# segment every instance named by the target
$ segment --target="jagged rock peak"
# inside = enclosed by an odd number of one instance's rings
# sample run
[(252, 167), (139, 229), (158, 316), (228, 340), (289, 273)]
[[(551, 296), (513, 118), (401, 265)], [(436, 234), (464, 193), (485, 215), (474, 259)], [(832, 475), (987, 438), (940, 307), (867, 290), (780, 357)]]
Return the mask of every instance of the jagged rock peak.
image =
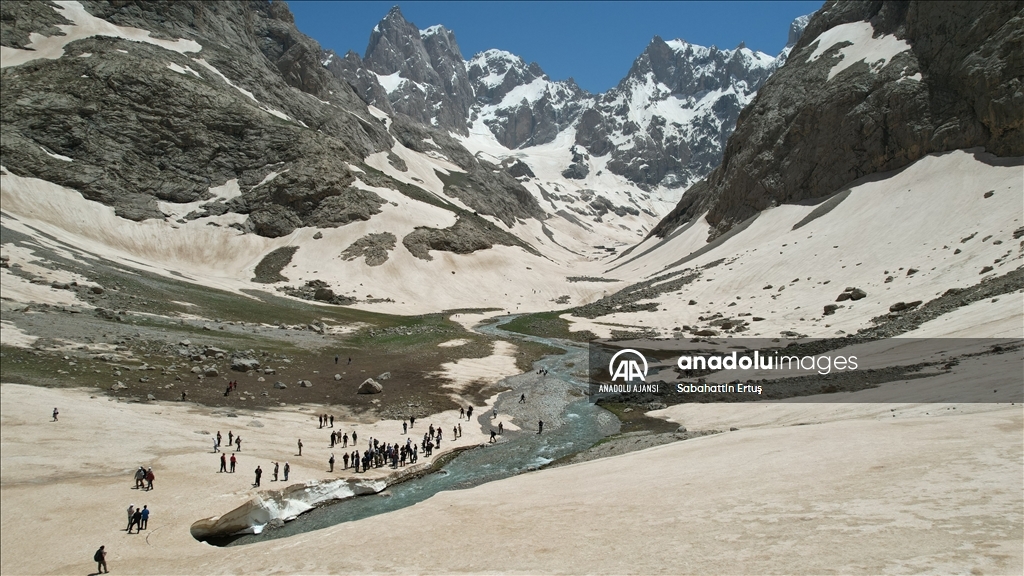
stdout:
[(527, 63), (520, 57), (503, 50), (492, 49), (477, 54), (465, 64), (475, 92), (476, 103), (472, 111), (471, 121), (483, 123), (501, 144), (511, 149), (551, 142), (559, 132), (569, 127), (584, 109), (590, 105), (592, 97), (571, 81), (552, 82), (537, 63)]
[(810, 19), (813, 14), (807, 14), (796, 18), (791, 22), (786, 48), (792, 48), (800, 38)]
[(367, 80), (356, 83), (356, 90), (370, 103), (382, 109), (402, 113), (419, 122), (445, 128), (460, 133), (467, 133), (468, 108), (473, 104), (473, 92), (454, 33), (441, 26), (433, 26), (422, 31), (404, 18), (397, 5), (373, 28), (363, 61), (365, 68), (377, 75), (380, 89)]
[(809, 14), (795, 18), (790, 25), (787, 43), (778, 57), (780, 67), (784, 62), (793, 48), (800, 39), (813, 14)]

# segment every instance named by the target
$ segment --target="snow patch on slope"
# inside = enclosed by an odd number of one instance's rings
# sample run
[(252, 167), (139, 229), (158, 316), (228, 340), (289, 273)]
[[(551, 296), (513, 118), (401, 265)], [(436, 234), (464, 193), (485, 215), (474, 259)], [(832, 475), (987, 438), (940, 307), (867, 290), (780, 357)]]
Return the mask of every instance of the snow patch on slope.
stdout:
[(173, 41), (152, 38), (150, 32), (136, 28), (118, 26), (89, 14), (79, 2), (73, 0), (57, 1), (55, 9), (74, 24), (56, 26), (66, 35), (49, 37), (36, 33), (30, 34), (27, 49), (18, 49), (0, 45), (0, 68), (20, 65), (39, 59), (58, 59), (64, 55), (64, 47), (71, 42), (95, 36), (115, 37), (154, 45), (179, 53), (198, 52), (203, 48), (199, 43), (188, 39), (180, 39)]
[(841, 43), (849, 43), (839, 49), (840, 60), (829, 70), (828, 81), (857, 62), (866, 61), (874, 72), (884, 67), (888, 61), (898, 54), (911, 49), (910, 45), (905, 41), (888, 34), (874, 38), (874, 27), (868, 22), (862, 21), (839, 25), (824, 32), (818, 36), (816, 48), (808, 58), (808, 62), (813, 62), (834, 46)]

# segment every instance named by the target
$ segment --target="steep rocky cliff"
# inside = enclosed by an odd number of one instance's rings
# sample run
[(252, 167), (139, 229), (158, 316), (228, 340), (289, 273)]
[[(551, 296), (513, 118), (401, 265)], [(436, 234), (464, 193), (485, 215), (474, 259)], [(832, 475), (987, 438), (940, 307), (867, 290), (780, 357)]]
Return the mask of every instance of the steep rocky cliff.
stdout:
[(1024, 2), (911, 2), (830, 2), (812, 18), (784, 64), (765, 84), (748, 108), (741, 112), (720, 166), (686, 192), (679, 204), (652, 233), (661, 237), (706, 211), (713, 238), (769, 206), (827, 196), (860, 177), (901, 168), (930, 153), (982, 146), (998, 156), (1024, 156)]

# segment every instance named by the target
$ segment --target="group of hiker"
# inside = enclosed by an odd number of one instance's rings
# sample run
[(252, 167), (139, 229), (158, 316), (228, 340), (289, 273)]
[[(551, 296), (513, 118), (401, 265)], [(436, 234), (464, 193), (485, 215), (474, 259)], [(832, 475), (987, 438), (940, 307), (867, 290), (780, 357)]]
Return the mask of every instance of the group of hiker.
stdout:
[(155, 477), (151, 466), (148, 470), (144, 467), (140, 466), (134, 475), (135, 483), (134, 489), (143, 489), (148, 491), (153, 489), (153, 482)]
[[(228, 444), (229, 448), (233, 443), (236, 447), (236, 452), (241, 452), (241, 436), (239, 435), (235, 436), (232, 431), (228, 431)], [(220, 448), (222, 441), (222, 436), (219, 430), (213, 439), (214, 448), (214, 452), (220, 452)]]
[[(380, 443), (379, 440), (371, 438), (368, 442), (368, 446), (361, 454), (358, 449), (351, 452), (343, 453), (342, 460), (345, 470), (351, 466), (355, 473), (365, 472), (372, 468), (378, 468), (386, 466), (396, 468), (417, 462), (419, 453), (417, 446), (409, 439), (403, 444)], [(331, 473), (333, 471), (335, 457), (333, 452), (328, 461)]]
[(131, 503), (127, 509), (128, 523), (126, 530), (128, 534), (132, 534), (132, 530), (134, 527), (137, 533), (148, 528), (148, 521), (150, 514), (147, 504), (141, 508), (137, 508)]
[[(239, 383), (235, 380), (231, 380), (227, 385), (224, 395), (227, 396), (235, 389), (236, 389)], [(184, 393), (182, 399), (186, 399)]]
[[(349, 434), (338, 430), (336, 431), (332, 431), (330, 435), (330, 447), (334, 447), (339, 444), (341, 444), (343, 448), (348, 448)], [(351, 435), (353, 445), (355, 445), (358, 435), (354, 430)]]

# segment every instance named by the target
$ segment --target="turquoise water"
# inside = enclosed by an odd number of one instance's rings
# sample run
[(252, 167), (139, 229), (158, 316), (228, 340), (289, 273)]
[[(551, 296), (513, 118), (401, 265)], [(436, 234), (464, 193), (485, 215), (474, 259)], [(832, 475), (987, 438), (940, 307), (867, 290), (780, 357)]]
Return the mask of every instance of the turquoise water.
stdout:
[[(543, 407), (550, 413), (558, 413), (557, 418), (546, 420), (544, 434), (538, 434), (527, 425), (523, 431), (505, 433), (502, 442), (461, 452), (436, 472), (392, 486), (380, 494), (349, 498), (314, 509), (279, 528), (267, 528), (261, 534), (238, 536), (210, 542), (214, 544), (233, 546), (289, 536), (393, 511), (421, 502), (442, 491), (468, 488), (536, 469), (552, 461), (588, 448), (604, 437), (618, 432), (619, 424), (614, 416), (589, 402), (585, 395), (587, 385), (572, 373), (587, 365), (587, 349), (576, 343), (533, 337), (528, 339), (565, 349), (567, 354), (546, 356), (535, 364), (534, 371), (545, 368), (549, 372), (543, 379), (533, 374), (513, 376), (501, 382), (514, 390), (500, 395), (497, 406), (502, 413), (518, 402), (520, 392), (526, 391), (531, 403), (548, 403)], [(498, 337), (505, 333), (492, 324), (478, 330)]]

